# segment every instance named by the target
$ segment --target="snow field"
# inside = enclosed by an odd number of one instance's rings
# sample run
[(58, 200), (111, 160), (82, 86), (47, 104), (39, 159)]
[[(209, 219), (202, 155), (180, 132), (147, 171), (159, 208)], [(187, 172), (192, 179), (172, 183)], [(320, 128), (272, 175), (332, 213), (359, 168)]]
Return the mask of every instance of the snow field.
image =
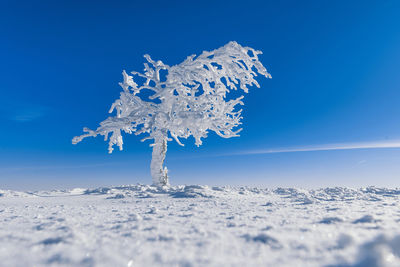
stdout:
[(291, 188), (265, 189), (242, 187), (181, 186), (159, 189), (149, 186), (135, 185), (108, 188), (67, 190), (63, 191), (22, 192), (0, 190), (0, 266), (223, 266), (400, 266), (400, 190), (370, 187), (361, 189), (337, 188), (326, 188), (315, 190), (304, 190)]

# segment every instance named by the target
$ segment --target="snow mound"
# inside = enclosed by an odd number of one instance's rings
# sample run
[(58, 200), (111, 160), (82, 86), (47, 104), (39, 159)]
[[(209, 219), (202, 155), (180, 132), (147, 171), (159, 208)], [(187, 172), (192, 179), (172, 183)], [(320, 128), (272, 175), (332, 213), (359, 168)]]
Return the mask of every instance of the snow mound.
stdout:
[(319, 223), (326, 224), (331, 224), (343, 222), (343, 220), (341, 218), (337, 217), (326, 217), (322, 219)]
[(354, 224), (361, 223), (372, 223), (376, 222), (376, 221), (372, 215), (365, 215), (360, 218), (353, 221)]
[(34, 194), (29, 192), (23, 192), (8, 190), (0, 190), (0, 199), (3, 198), (13, 198), (30, 197), (34, 197)]
[(390, 238), (384, 235), (379, 235), (372, 240), (360, 245), (358, 249), (357, 256), (354, 262), (350, 263), (345, 263), (329, 266), (336, 267), (396, 267), (400, 266), (400, 235)]
[(267, 245), (273, 249), (281, 249), (282, 247), (282, 246), (277, 239), (266, 234), (262, 233), (263, 234), (259, 234), (252, 236), (248, 234), (243, 235), (244, 238), (249, 242), (260, 242)]
[(115, 199), (129, 197), (148, 198), (155, 197), (158, 195), (167, 195), (174, 198), (189, 198), (204, 197), (208, 198), (213, 197), (213, 189), (211, 189), (207, 186), (195, 185), (176, 186), (166, 187), (162, 187), (143, 185), (137, 184), (139, 185), (131, 185), (114, 187), (106, 188), (108, 187), (103, 187), (95, 189), (88, 189), (83, 192), (83, 194), (90, 195), (108, 195), (107, 199)]

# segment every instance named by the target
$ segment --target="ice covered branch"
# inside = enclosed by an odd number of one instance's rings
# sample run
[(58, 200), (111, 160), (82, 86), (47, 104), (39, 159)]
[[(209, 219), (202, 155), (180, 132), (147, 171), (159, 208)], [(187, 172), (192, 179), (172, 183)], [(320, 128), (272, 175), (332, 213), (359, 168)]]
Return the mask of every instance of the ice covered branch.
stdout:
[[(240, 89), (247, 93), (248, 87), (253, 85), (260, 87), (255, 77), (259, 74), (269, 78), (271, 77), (257, 57), (261, 52), (248, 47), (243, 47), (235, 42), (230, 42), (221, 48), (211, 51), (205, 51), (198, 56), (194, 55), (190, 56), (180, 64), (171, 67), (160, 61), (155, 61), (148, 55), (144, 56), (147, 61), (144, 65), (144, 72), (131, 72), (132, 76), (123, 71), (123, 80), (120, 84), (123, 90), (117, 100), (111, 105), (110, 114), (115, 110), (117, 114), (103, 121), (96, 130), (84, 129), (86, 133), (72, 139), (75, 144), (90, 136), (103, 135), (109, 142), (109, 152), (113, 152), (113, 146), (117, 145), (121, 150), (123, 142), (121, 132), (140, 134), (148, 134), (143, 140), (154, 139), (151, 169), (154, 183), (160, 185), (168, 185), (167, 169), (163, 165), (170, 135), (178, 144), (183, 145), (181, 139), (193, 136), (198, 147), (202, 144), (202, 138), (206, 138), (209, 131), (213, 131), (218, 135), (225, 138), (236, 137), (241, 130), (237, 128), (241, 123), (241, 110), (236, 109), (237, 105), (243, 105), (243, 96), (233, 99), (229, 99), (228, 92)], [(166, 72), (166, 78), (162, 82), (160, 74), (161, 69)], [(152, 92), (146, 97), (143, 90)]]

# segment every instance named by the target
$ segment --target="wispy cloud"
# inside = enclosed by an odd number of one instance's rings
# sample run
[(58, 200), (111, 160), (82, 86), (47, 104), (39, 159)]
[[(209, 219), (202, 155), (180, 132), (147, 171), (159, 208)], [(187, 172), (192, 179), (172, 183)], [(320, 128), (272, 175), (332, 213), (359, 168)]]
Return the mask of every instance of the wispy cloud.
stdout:
[(19, 122), (27, 122), (35, 120), (40, 118), (44, 116), (45, 114), (46, 108), (44, 107), (39, 106), (37, 107), (21, 108), (16, 110), (12, 115), (11, 113), (9, 119)]
[(310, 146), (304, 146), (284, 148), (252, 150), (242, 151), (224, 154), (225, 156), (232, 155), (246, 155), (265, 154), (284, 153), (303, 152), (322, 151), (345, 150), (368, 149), (373, 149), (396, 148), (400, 148), (400, 140), (392, 140), (390, 141), (380, 141), (370, 142), (348, 143), (330, 144), (326, 144)]
[(23, 111), (25, 112), (21, 112), (13, 116), (12, 117), (11, 119), (16, 121), (23, 122), (31, 121), (39, 118), (43, 116), (43, 112), (39, 111)]

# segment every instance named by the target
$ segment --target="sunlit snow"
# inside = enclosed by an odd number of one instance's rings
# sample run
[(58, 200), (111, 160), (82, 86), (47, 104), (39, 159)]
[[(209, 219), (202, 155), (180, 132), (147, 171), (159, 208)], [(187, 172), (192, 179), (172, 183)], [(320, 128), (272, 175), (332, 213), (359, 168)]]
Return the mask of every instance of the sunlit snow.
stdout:
[(264, 189), (259, 188), (235, 187), (181, 186), (162, 190), (149, 186), (136, 185), (118, 187), (91, 189), (77, 189), (60, 191), (22, 192), (0, 190), (0, 266), (7, 266), (400, 266), (400, 189), (390, 189), (370, 187), (361, 189), (339, 188), (327, 188), (315, 190), (305, 190), (290, 188)]

